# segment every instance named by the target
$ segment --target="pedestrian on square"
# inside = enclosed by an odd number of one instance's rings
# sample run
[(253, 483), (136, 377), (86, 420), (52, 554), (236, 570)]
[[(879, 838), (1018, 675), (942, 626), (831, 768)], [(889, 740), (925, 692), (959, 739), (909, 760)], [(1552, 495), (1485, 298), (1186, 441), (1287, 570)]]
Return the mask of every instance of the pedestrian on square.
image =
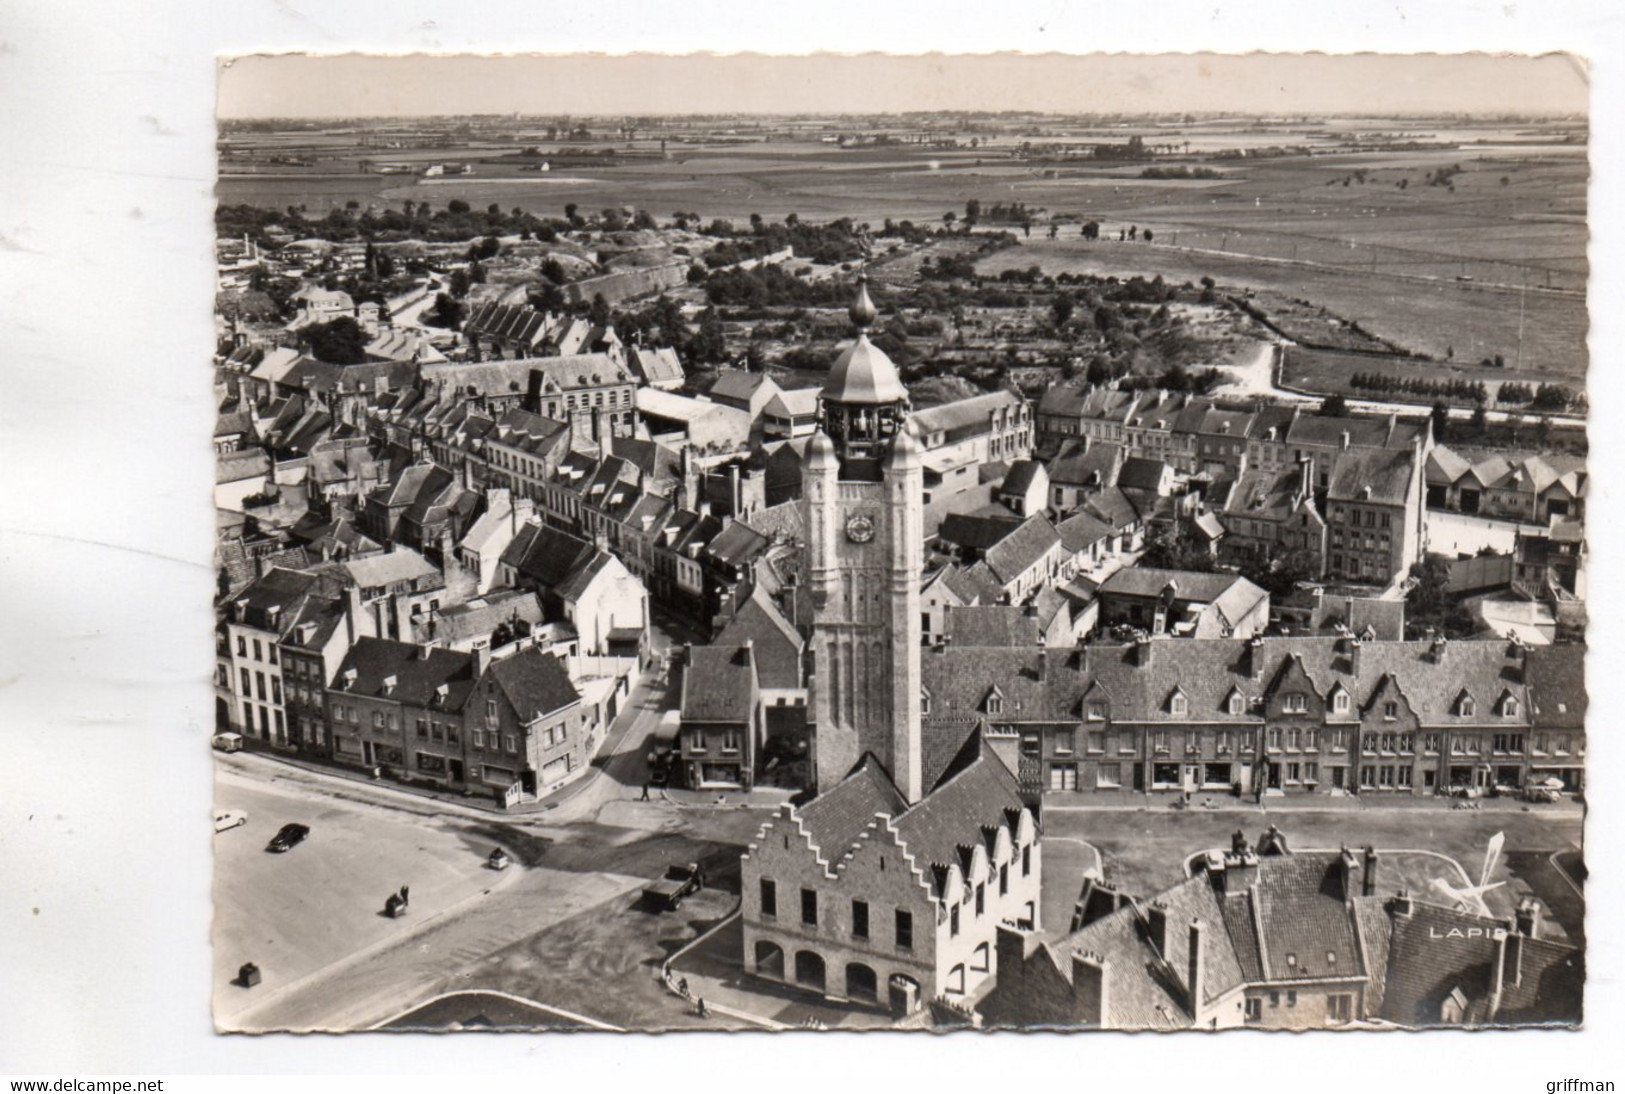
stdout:
[(646, 780), (642, 786), (642, 791), (640, 801), (645, 802), (650, 801), (650, 783)]
[(400, 888), (399, 893), (401, 904), (403, 908), (409, 905), (409, 887), (404, 883)]

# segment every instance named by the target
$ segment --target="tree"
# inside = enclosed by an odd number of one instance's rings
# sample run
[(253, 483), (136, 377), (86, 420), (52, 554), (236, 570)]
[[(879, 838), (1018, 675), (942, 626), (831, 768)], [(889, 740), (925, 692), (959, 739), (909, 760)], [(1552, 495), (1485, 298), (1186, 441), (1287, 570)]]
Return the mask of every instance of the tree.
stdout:
[(460, 216), (468, 214), (471, 210), (470, 205), (465, 201), (458, 199), (453, 199), (448, 204), (448, 212), (454, 216)]
[(689, 340), (687, 348), (690, 360), (700, 363), (716, 363), (724, 360), (726, 353), (725, 336), (721, 319), (714, 307), (708, 307), (701, 313), (698, 332)]
[(1063, 328), (1073, 315), (1075, 306), (1073, 299), (1065, 293), (1059, 293), (1054, 298), (1051, 304), (1051, 308), (1056, 328)]
[(766, 369), (766, 359), (765, 354), (758, 343), (752, 342), (747, 347), (745, 358), (745, 363), (747, 370), (753, 373), (763, 373)]
[(1470, 421), (1471, 428), (1475, 436), (1483, 437), (1487, 430), (1487, 413), (1485, 407), (1480, 403), (1474, 407)]
[(1472, 616), (1449, 590), (1450, 560), (1442, 555), (1431, 553), (1410, 568), (1414, 584), (1406, 596), (1405, 623), (1408, 637), (1421, 637), (1430, 630), (1452, 638), (1470, 637), (1476, 628)]
[(1176, 528), (1163, 531), (1149, 543), (1139, 563), (1141, 567), (1201, 572), (1214, 572), (1215, 562), (1208, 546), (1184, 525), (1181, 521)]
[(588, 317), (595, 326), (606, 326), (610, 323), (612, 315), (610, 307), (605, 297), (600, 293), (595, 293), (593, 297), (589, 308)]
[(1082, 238), (1089, 240), (1098, 240), (1100, 231), (1100, 225), (1095, 220), (1090, 220), (1083, 225), (1081, 231)]
[(458, 329), (462, 324), (466, 314), (464, 305), (446, 293), (438, 293), (434, 305), (424, 314), (423, 322), (428, 325), (448, 329)]
[(467, 295), (471, 282), (469, 273), (465, 270), (459, 269), (452, 272), (448, 280), (448, 286), (451, 296), (459, 300)]
[(1153, 231), (1148, 228), (1142, 234), (1143, 241), (1150, 243), (1153, 241), (1154, 235)]
[(1436, 400), (1433, 404), (1430, 415), (1434, 440), (1437, 443), (1443, 443), (1446, 439), (1449, 428), (1449, 409), (1443, 400)]
[(329, 322), (311, 325), (305, 328), (302, 336), (310, 353), (319, 360), (332, 364), (345, 365), (362, 363), (366, 360), (365, 347), (371, 339), (356, 320), (348, 316), (342, 316)]
[(1346, 398), (1340, 394), (1333, 394), (1324, 399), (1318, 412), (1319, 416), (1330, 418), (1343, 418), (1348, 416), (1349, 410)]

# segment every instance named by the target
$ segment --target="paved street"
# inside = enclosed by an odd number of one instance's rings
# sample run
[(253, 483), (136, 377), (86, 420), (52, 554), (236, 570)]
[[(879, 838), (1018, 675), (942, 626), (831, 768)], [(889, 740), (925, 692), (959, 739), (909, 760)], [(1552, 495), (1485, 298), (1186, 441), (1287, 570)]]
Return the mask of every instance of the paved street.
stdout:
[[(663, 657), (653, 673), (635, 688), (588, 774), (546, 802), (544, 810), (507, 816), (451, 797), (439, 798), (253, 754), (218, 757), (217, 805), (249, 812), (249, 826), (217, 835), (215, 951), (218, 1025), (240, 1030), (369, 1028), (447, 991), (486, 986), (618, 1024), (685, 1023), (683, 1006), (645, 975), (699, 928), (681, 917), (654, 917), (634, 909), (638, 889), (672, 862), (702, 861), (720, 908), (737, 892), (737, 856), (764, 819), (760, 808), (699, 806), (662, 797), (640, 802), (648, 745), (666, 707)], [(290, 820), (311, 825), (311, 838), (283, 856), (262, 850), (271, 833)], [(403, 883), (412, 887), (409, 913), (396, 921), (379, 915), (385, 897)], [(229, 983), (246, 959), (261, 965), (264, 981), (250, 990)], [(501, 874), (484, 868), (484, 856), (497, 845), (507, 848), (515, 864)], [(601, 979), (612, 971), (627, 982), (615, 1001), (604, 997)], [(681, 629), (662, 627), (660, 649), (678, 643)], [(613, 934), (589, 945), (581, 935)]]

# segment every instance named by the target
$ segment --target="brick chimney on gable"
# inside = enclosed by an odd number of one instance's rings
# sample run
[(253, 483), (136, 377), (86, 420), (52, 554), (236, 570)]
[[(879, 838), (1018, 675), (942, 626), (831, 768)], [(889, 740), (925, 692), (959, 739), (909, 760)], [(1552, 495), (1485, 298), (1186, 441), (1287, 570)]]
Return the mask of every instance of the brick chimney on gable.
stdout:
[(1378, 856), (1373, 846), (1369, 845), (1364, 848), (1361, 892), (1362, 896), (1371, 897), (1375, 895), (1378, 864)]
[(1342, 897), (1345, 903), (1351, 902), (1356, 894), (1354, 882), (1354, 874), (1358, 864), (1355, 856), (1345, 844), (1341, 849), (1338, 860), (1337, 869), (1341, 885)]
[(1194, 1022), (1200, 1022), (1202, 1007), (1205, 999), (1204, 950), (1205, 927), (1201, 919), (1193, 919), (1188, 926), (1188, 945), (1187, 976), (1188, 1008)]
[(1072, 983), (1079, 1024), (1103, 1028), (1108, 1025), (1110, 1017), (1110, 1004), (1107, 961), (1105, 957), (1095, 952), (1074, 953), (1072, 960)]
[(1158, 901), (1151, 904), (1148, 911), (1148, 925), (1149, 939), (1160, 955), (1166, 956), (1168, 939), (1168, 909), (1165, 903)]

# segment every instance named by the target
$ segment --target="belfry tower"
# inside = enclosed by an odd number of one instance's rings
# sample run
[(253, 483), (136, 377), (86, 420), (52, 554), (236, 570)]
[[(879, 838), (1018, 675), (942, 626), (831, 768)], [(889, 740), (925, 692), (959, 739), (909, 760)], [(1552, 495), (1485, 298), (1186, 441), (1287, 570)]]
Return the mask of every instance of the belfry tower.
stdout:
[(803, 478), (806, 545), (803, 577), (813, 605), (814, 699), (817, 787), (826, 790), (844, 778), (867, 751), (881, 760), (910, 804), (922, 797), (920, 587), (924, 551), (922, 450), (909, 422), (909, 398), (893, 363), (867, 336), (877, 314), (863, 277), (849, 312), (858, 336), (836, 361), (820, 396), (820, 423), (805, 452)]

